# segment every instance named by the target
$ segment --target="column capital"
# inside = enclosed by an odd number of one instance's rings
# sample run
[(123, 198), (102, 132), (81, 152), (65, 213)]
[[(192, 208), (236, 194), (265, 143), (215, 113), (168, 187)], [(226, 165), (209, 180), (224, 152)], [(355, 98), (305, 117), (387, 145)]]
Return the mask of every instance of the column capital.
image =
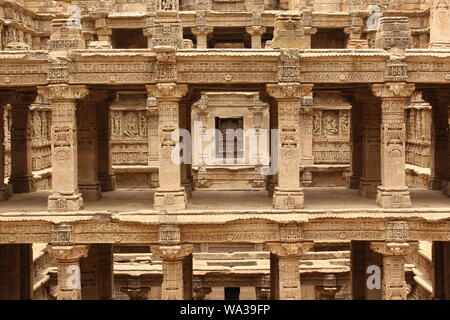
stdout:
[(88, 245), (80, 245), (62, 246), (58, 245), (56, 246), (48, 246), (47, 249), (50, 254), (56, 259), (62, 261), (76, 261), (82, 258), (83, 257), (87, 257), (88, 253), (89, 247)]
[(415, 89), (415, 84), (411, 83), (399, 82), (389, 82), (391, 83), (375, 84), (372, 85), (372, 91), (375, 96), (382, 98), (407, 98), (411, 96)]
[(418, 242), (370, 242), (370, 246), (372, 250), (384, 256), (404, 256), (412, 253), (418, 250)]
[(310, 96), (313, 88), (313, 84), (302, 84), (294, 82), (286, 82), (288, 83), (268, 84), (267, 87), (267, 93), (272, 97), (276, 99), (299, 99), (305, 96)]
[(158, 99), (163, 100), (179, 100), (188, 93), (189, 89), (188, 85), (183, 84), (169, 83), (159, 83), (155, 85), (148, 85), (146, 86), (148, 94)]
[(38, 93), (44, 97), (49, 100), (69, 100), (82, 99), (88, 95), (89, 91), (86, 85), (82, 85), (55, 84), (54, 85), (42, 86), (38, 87)]
[(311, 242), (289, 243), (278, 243), (280, 242), (272, 243), (266, 243), (266, 247), (271, 253), (276, 255), (280, 257), (285, 257), (302, 256), (312, 248), (315, 242)]
[(160, 256), (163, 260), (180, 260), (193, 253), (194, 247), (192, 244), (182, 244), (180, 245), (158, 245), (150, 246), (151, 252), (156, 255)]
[(213, 27), (203, 26), (199, 26), (195, 27), (192, 27), (191, 30), (192, 33), (197, 36), (200, 35), (206, 36), (213, 32), (214, 30), (214, 28)]
[(259, 36), (263, 35), (266, 31), (266, 27), (260, 26), (249, 26), (245, 28), (245, 29), (248, 34), (252, 36)]

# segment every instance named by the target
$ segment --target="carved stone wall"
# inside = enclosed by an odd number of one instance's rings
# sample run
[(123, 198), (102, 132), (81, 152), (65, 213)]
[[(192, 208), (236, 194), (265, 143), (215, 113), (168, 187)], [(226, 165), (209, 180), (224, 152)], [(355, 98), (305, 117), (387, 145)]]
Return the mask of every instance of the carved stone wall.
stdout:
[[(261, 170), (268, 167), (270, 137), (269, 124), (269, 108), (268, 104), (261, 102), (257, 93), (230, 92), (224, 93), (210, 93), (204, 94), (200, 100), (192, 106), (191, 123), (193, 142), (193, 172), (196, 188), (226, 189), (259, 188), (266, 187), (266, 179)], [(215, 132), (217, 119), (242, 119), (242, 157), (218, 158), (217, 150), (219, 142)], [(240, 149), (239, 145), (235, 145), (235, 149)], [(237, 129), (235, 135), (240, 135)]]
[[(351, 130), (351, 105), (343, 99), (339, 92), (321, 92), (314, 94), (314, 102), (311, 125), (312, 135), (312, 151), (314, 162), (314, 166), (306, 166), (303, 171), (302, 181), (305, 186), (341, 186), (345, 185), (345, 175), (348, 174), (351, 160), (350, 132)], [(305, 176), (309, 172), (312, 177)]]
[(413, 96), (411, 105), (406, 108), (406, 163), (425, 168), (430, 168), (431, 150), (430, 151), (431, 143), (431, 106), (422, 100), (419, 93), (415, 93)]
[(158, 154), (157, 147), (151, 144), (156, 140), (157, 132), (157, 117), (150, 116), (146, 108), (147, 104), (147, 98), (146, 94), (132, 94), (125, 92), (119, 92), (116, 99), (110, 106), (112, 164), (117, 181), (116, 182), (118, 187), (149, 187), (151, 184), (151, 174), (150, 165), (157, 165)]

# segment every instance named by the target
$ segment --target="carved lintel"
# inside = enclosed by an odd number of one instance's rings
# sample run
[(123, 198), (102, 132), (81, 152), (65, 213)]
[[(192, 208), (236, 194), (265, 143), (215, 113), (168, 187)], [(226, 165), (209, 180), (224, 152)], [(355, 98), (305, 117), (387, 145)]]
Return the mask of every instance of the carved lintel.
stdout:
[(302, 240), (303, 236), (303, 231), (301, 225), (294, 223), (290, 223), (288, 224), (284, 224), (280, 225), (280, 238), (281, 242), (288, 243), (296, 243)]
[(62, 224), (54, 225), (52, 228), (52, 244), (55, 245), (71, 245), (73, 241), (72, 240), (72, 233), (73, 229), (71, 225), (64, 223), (60, 223)]

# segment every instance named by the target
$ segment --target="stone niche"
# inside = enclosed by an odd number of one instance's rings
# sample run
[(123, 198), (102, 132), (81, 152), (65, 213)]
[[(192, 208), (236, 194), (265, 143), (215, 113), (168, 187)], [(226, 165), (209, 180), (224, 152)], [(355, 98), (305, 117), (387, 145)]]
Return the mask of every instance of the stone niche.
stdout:
[[(192, 106), (191, 120), (192, 144), (192, 170), (194, 182), (196, 188), (220, 190), (234, 190), (265, 189), (267, 181), (266, 176), (260, 171), (268, 169), (269, 159), (270, 134), (269, 123), (269, 105), (260, 101), (258, 93), (230, 92), (215, 93), (211, 92), (204, 92), (200, 100)], [(234, 129), (235, 135), (229, 139), (230, 143), (226, 145), (226, 135), (227, 129)]]
[(304, 172), (311, 172), (312, 180), (311, 186), (344, 186), (351, 159), (350, 133), (351, 115), (350, 113), (351, 105), (343, 99), (339, 92), (319, 92), (314, 95), (314, 103), (312, 117), (312, 146), (314, 162), (313, 166), (303, 168)]
[(146, 106), (147, 96), (145, 93), (139, 94), (127, 92), (118, 92), (117, 97), (110, 107), (111, 146), (113, 170), (116, 176), (116, 181), (117, 187), (156, 187), (157, 179), (158, 155), (158, 149), (157, 145), (152, 146), (151, 143), (157, 143), (157, 117), (149, 115)]

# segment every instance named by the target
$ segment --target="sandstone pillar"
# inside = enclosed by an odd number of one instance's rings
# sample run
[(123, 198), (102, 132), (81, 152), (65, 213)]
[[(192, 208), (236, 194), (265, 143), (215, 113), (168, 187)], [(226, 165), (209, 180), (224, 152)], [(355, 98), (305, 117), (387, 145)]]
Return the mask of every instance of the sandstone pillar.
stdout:
[[(362, 140), (361, 145), (361, 167), (361, 175), (359, 187), (359, 194), (364, 197), (372, 198), (376, 198), (377, 188), (381, 183), (380, 136), (381, 110), (379, 99), (372, 96), (370, 92), (364, 90), (356, 92), (355, 96), (357, 103), (361, 103), (362, 112), (361, 119)], [(359, 134), (356, 130), (355, 135)], [(356, 126), (354, 129), (359, 130)], [(357, 118), (354, 123), (356, 125)], [(352, 158), (352, 160), (358, 160), (353, 158)]]
[(91, 244), (89, 250), (88, 256), (80, 260), (81, 278), (81, 287), (83, 300), (108, 300), (112, 299), (113, 289), (113, 252), (111, 244)]
[(5, 106), (9, 100), (5, 93), (5, 97), (0, 97), (0, 201), (5, 200), (9, 198), (11, 194), (11, 189), (8, 184), (5, 184), (5, 147), (4, 143), (5, 137), (5, 131), (4, 124), (5, 126), (4, 115)]
[(17, 92), (11, 101), (12, 109), (11, 146), (11, 175), (8, 182), (13, 186), (13, 193), (24, 193), (34, 191), (34, 185), (32, 171), (32, 158), (31, 135), (31, 119), (29, 107), (31, 103), (33, 103), (36, 97), (36, 93)]
[(81, 295), (83, 298), (83, 300), (98, 300), (98, 287), (97, 278), (98, 274), (97, 265), (97, 249), (96, 245), (91, 244), (89, 248), (89, 252), (87, 256), (80, 259), (80, 269)]
[(351, 112), (351, 122), (352, 120), (351, 129), (351, 150), (352, 154), (351, 163), (351, 175), (348, 181), (348, 188), (353, 189), (359, 189), (361, 177), (362, 177), (363, 158), (363, 119), (362, 121), (363, 113), (363, 108), (362, 104), (358, 103), (357, 101), (353, 101)]
[(312, 130), (313, 124), (313, 96), (306, 97), (305, 95), (302, 100), (300, 111), (300, 145), (301, 157), (300, 164), (306, 166), (314, 164), (313, 149), (313, 134)]
[(169, 245), (151, 246), (152, 253), (162, 258), (163, 278), (161, 293), (161, 300), (181, 300), (192, 299), (192, 253), (194, 248), (193, 245), (187, 244), (182, 244), (180, 245)]
[(371, 242), (371, 247), (374, 251), (383, 255), (383, 268), (382, 291), (382, 300), (406, 300), (407, 296), (407, 290), (405, 278), (405, 271), (404, 267), (405, 261), (405, 256), (418, 250), (418, 242)]
[(160, 84), (147, 86), (149, 95), (157, 99), (159, 118), (158, 130), (159, 132), (159, 144), (160, 148), (159, 157), (159, 187), (155, 193), (155, 198), (154, 205), (156, 210), (169, 209), (177, 210), (186, 208), (186, 193), (181, 184), (181, 172), (180, 168), (181, 164), (180, 151), (176, 148), (179, 141), (179, 101), (187, 92), (189, 88), (185, 85), (178, 85), (174, 83), (158, 83)]
[(383, 208), (402, 207), (411, 207), (411, 203), (409, 191), (405, 179), (405, 145), (406, 135), (404, 110), (410, 97), (414, 90), (414, 84), (398, 82), (394, 83), (376, 84), (372, 86), (374, 94), (382, 99), (381, 142), (381, 177), (382, 185), (378, 187), (377, 200), (377, 204)]
[(197, 43), (196, 48), (199, 49), (205, 49), (207, 48), (208, 36), (210, 34), (213, 32), (213, 27), (202, 26), (198, 26), (198, 27), (191, 28), (191, 32), (196, 36), (196, 41)]
[(80, 260), (83, 257), (87, 257), (89, 247), (85, 245), (78, 245), (56, 246), (49, 246), (49, 253), (56, 259), (58, 270), (58, 284), (56, 296), (58, 300), (82, 300)]
[(432, 245), (432, 264), (433, 268), (432, 272), (433, 280), (433, 299), (450, 300), (450, 242), (438, 241), (434, 241)]
[(78, 191), (78, 158), (76, 112), (76, 100), (84, 98), (88, 92), (86, 86), (61, 84), (59, 85), (51, 85), (39, 88), (41, 94), (44, 94), (51, 103), (52, 107), (52, 124), (51, 128), (52, 144), (52, 193), (48, 199), (48, 211), (74, 211), (82, 208), (83, 202), (81, 195)]
[(303, 242), (301, 243), (267, 243), (266, 245), (271, 254), (270, 262), (271, 270), (271, 287), (270, 292), (272, 300), (301, 300), (301, 292), (299, 268), (299, 258), (303, 255), (313, 246), (313, 242)]
[(442, 190), (445, 194), (450, 195), (447, 185), (447, 180), (450, 180), (450, 165), (449, 161), (450, 157), (450, 146), (449, 121), (448, 121), (450, 114), (449, 110), (450, 100), (450, 95), (444, 90), (436, 90), (434, 100), (431, 96), (432, 112), (432, 127), (431, 150), (431, 162), (430, 189), (435, 190)]
[(267, 90), (268, 94), (277, 100), (278, 108), (278, 150), (272, 150), (272, 161), (278, 161), (278, 185), (275, 189), (273, 200), (274, 209), (296, 209), (303, 208), (304, 204), (304, 197), (302, 188), (300, 186), (299, 168), (300, 162), (300, 153), (299, 126), (304, 124), (299, 124), (299, 109), (302, 96), (311, 96), (312, 85), (306, 84), (302, 85), (298, 83), (281, 83), (267, 85)]
[(98, 137), (97, 128), (97, 106), (102, 104), (105, 98), (103, 93), (92, 91), (78, 106), (76, 111), (78, 135), (78, 187), (84, 199), (91, 200), (97, 200), (101, 198), (101, 186), (98, 177), (98, 146), (97, 141)]
[(258, 26), (253, 26), (249, 27), (246, 27), (246, 31), (251, 37), (251, 48), (254, 49), (261, 49), (262, 45), (262, 36), (266, 31), (266, 27)]
[(447, 0), (432, 0), (430, 10), (430, 48), (450, 48), (450, 2)]
[(98, 178), (100, 182), (102, 192), (113, 191), (115, 188), (115, 176), (112, 167), (111, 135), (111, 122), (109, 106), (112, 97), (108, 97), (104, 102), (97, 106), (97, 125), (98, 167)]
[(0, 245), (0, 300), (31, 300), (33, 297), (33, 271), (32, 248), (31, 244), (16, 244), (12, 245)]
[[(182, 163), (180, 168), (181, 172), (181, 183), (185, 190), (187, 197), (190, 198), (192, 194), (192, 182), (189, 176), (190, 167), (190, 163)], [(190, 119), (188, 116), (188, 111), (190, 107), (189, 101), (185, 101), (181, 100), (180, 103), (180, 119), (179, 126), (181, 130), (188, 130)], [(183, 154), (191, 153), (191, 150), (183, 150)]]

